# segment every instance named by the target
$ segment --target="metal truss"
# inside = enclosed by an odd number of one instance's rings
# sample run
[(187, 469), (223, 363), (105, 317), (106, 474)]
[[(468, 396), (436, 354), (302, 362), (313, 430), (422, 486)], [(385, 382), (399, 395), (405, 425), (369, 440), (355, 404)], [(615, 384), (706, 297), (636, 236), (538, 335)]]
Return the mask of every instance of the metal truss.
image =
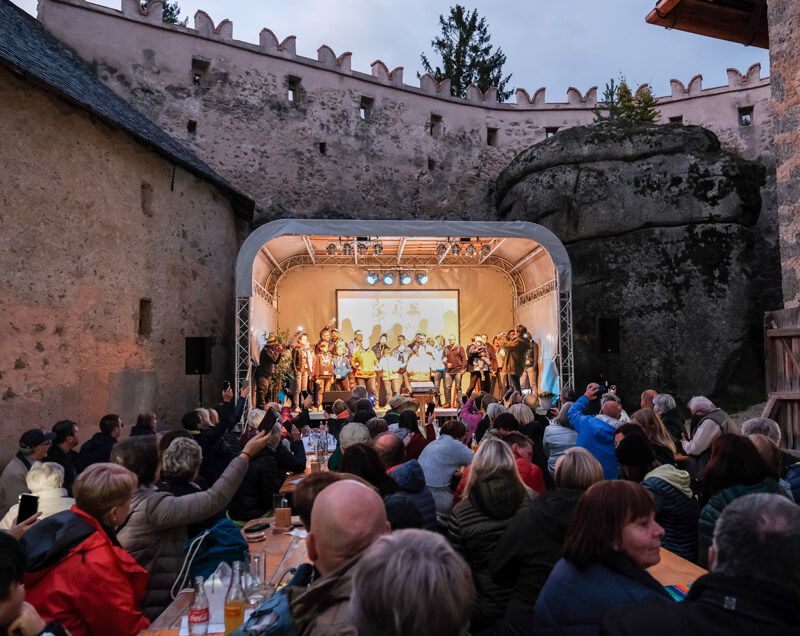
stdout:
[(562, 388), (568, 386), (575, 389), (573, 334), (572, 295), (571, 290), (559, 291), (559, 329), (560, 353), (558, 362)]
[(249, 297), (237, 297), (236, 302), (236, 358), (235, 389), (237, 396), (239, 392), (249, 381), (250, 355), (250, 339), (251, 305)]
[(556, 291), (557, 287), (556, 278), (520, 296), (514, 298), (514, 307), (517, 308), (522, 305), (532, 302), (552, 292)]

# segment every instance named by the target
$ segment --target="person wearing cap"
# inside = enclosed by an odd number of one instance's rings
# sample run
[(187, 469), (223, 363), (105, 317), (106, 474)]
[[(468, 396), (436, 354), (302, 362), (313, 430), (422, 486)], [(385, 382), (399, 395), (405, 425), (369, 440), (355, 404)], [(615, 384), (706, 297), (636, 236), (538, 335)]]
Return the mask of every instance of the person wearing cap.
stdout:
[(40, 429), (30, 429), (22, 434), (19, 441), (19, 450), (7, 465), (0, 476), (0, 517), (4, 516), (13, 505), (17, 503), (20, 494), (29, 492), (26, 482), (26, 477), (33, 463), (44, 460), (55, 435)]
[(275, 400), (276, 388), (272, 383), (272, 377), (275, 367), (279, 362), (283, 354), (284, 350), (283, 346), (278, 342), (277, 338), (274, 334), (270, 334), (265, 345), (260, 352), (259, 361), (255, 376), (256, 386), (256, 408), (263, 408), (263, 405), (267, 402)]

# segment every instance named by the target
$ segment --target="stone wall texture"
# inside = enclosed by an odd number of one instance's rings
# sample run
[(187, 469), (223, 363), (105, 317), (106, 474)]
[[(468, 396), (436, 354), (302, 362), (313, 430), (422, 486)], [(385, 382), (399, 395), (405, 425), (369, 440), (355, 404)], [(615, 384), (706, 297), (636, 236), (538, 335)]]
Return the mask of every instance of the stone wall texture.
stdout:
[(780, 246), (783, 269), (783, 291), (786, 307), (800, 306), (800, 7), (794, 0), (770, 0), (768, 4), (769, 12), (770, 61), (773, 74), (772, 91), (774, 119), (774, 149), (777, 165), (780, 235)]
[[(764, 167), (721, 150), (717, 138), (707, 129), (691, 126), (624, 126), (604, 124), (570, 129), (521, 153), (501, 174), (497, 183), (498, 214), (502, 219), (534, 221), (554, 231), (566, 245), (573, 266), (575, 365), (579, 386), (601, 374), (622, 386), (629, 397), (653, 385), (681, 396), (712, 394), (730, 381), (745, 382), (736, 365), (748, 349), (760, 347), (758, 339), (751, 336), (753, 325), (758, 326), (762, 302), (780, 306), (778, 252), (766, 249), (757, 224), (762, 209), (760, 192), (765, 176)], [(601, 351), (599, 320), (619, 320), (619, 350)], [(755, 369), (741, 372), (753, 379)]]
[[(127, 429), (140, 411), (155, 411), (164, 427), (177, 425), (182, 414), (197, 403), (197, 378), (184, 376), (184, 336), (215, 336), (214, 363), (218, 380), (231, 367), (233, 266), (237, 250), (236, 223), (230, 203), (212, 187), (133, 141), (130, 137), (10, 73), (0, 69), (0, 138), (5, 140), (0, 157), (0, 337), (0, 466), (15, 453), (20, 432), (33, 427), (51, 427), (57, 419), (70, 418), (80, 423), (84, 441), (95, 432), (100, 417), (107, 412), (120, 413)], [(152, 322), (150, 335), (139, 335), (139, 299), (151, 300)]]

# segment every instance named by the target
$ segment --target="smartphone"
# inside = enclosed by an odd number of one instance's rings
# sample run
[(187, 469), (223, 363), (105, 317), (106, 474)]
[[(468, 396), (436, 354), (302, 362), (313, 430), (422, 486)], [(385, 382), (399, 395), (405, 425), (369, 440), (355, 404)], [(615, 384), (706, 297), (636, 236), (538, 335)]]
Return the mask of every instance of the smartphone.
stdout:
[(38, 505), (39, 497), (28, 493), (23, 493), (19, 495), (19, 504), (18, 509), (17, 524), (28, 519), (33, 516), (38, 512)]
[(261, 523), (255, 524), (244, 529), (244, 534), (251, 534), (255, 533), (262, 532), (269, 528), (270, 524), (267, 522), (263, 522)]
[(532, 391), (531, 389), (522, 389), (522, 395), (530, 395)]
[(231, 388), (231, 384), (229, 380), (228, 382), (227, 379), (225, 382), (224, 380), (222, 385), (223, 391), (226, 391), (230, 389)]

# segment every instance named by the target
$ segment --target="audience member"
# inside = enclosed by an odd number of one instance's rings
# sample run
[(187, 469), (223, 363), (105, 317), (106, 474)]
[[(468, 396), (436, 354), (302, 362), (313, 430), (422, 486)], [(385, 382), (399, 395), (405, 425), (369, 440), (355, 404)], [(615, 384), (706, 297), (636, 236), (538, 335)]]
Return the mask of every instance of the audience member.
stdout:
[(470, 625), (473, 633), (492, 628), (502, 620), (512, 592), (512, 587), (498, 585), (492, 580), (489, 569), (491, 556), (499, 539), (515, 515), (523, 513), (531, 496), (530, 492), (520, 477), (514, 456), (508, 445), (501, 440), (489, 438), (483, 442), (477, 452), (471, 465), (465, 490), (465, 499), (454, 507), (451, 515), (448, 536), (452, 545), (466, 560), (472, 571), (476, 592)]
[(372, 440), (380, 434), (388, 431), (388, 424), (386, 420), (378, 417), (374, 417), (367, 421), (366, 425), (369, 431)]
[(356, 422), (350, 422), (341, 429), (339, 437), (339, 443), (337, 447), (328, 459), (328, 469), (335, 471), (340, 470), (343, 454), (349, 447), (359, 443), (368, 443), (371, 439), (370, 433), (366, 425)]
[(499, 415), (508, 411), (501, 403), (493, 402), (487, 406), (486, 417), (482, 420), (477, 429), (473, 438), (475, 442), (480, 443), (487, 432), (493, 428), (494, 422)]
[(657, 414), (653, 409), (643, 408), (634, 413), (631, 417), (631, 422), (640, 424), (656, 458), (659, 464), (675, 464), (675, 456), (677, 448), (671, 436)]
[(761, 456), (772, 469), (775, 474), (779, 476), (778, 482), (784, 494), (794, 502), (794, 498), (790, 484), (780, 476), (784, 474), (784, 457), (777, 445), (770, 437), (762, 434), (751, 434), (746, 436), (751, 440)]
[(159, 616), (171, 601), (170, 592), (183, 560), (188, 525), (199, 522), (224, 509), (230, 502), (246, 474), (250, 459), (261, 451), (269, 440), (265, 433), (260, 433), (247, 442), (242, 452), (234, 458), (217, 481), (205, 491), (178, 497), (166, 492), (154, 490), (153, 485), (158, 480), (159, 460), (156, 443), (153, 436), (130, 438), (116, 445), (112, 454), (113, 461), (124, 466), (136, 474), (139, 483), (131, 499), (130, 514), (118, 533), (118, 541), (150, 574), (144, 605), (145, 614), (151, 618)]
[(680, 413), (673, 396), (666, 394), (657, 394), (653, 399), (653, 409), (659, 416), (677, 448), (682, 450), (681, 441), (686, 432), (684, 418)]
[(384, 418), (390, 426), (399, 422), (400, 408), (405, 398), (402, 394), (396, 394), (389, 399), (387, 412), (384, 414)]
[(440, 437), (428, 444), (420, 455), (419, 462), (425, 476), (426, 483), (432, 493), (436, 509), (436, 518), (439, 528), (448, 528), (453, 498), (453, 492), (450, 486), (456, 471), (470, 464), (473, 458), (473, 453), (465, 444), (467, 437), (467, 430), (463, 423), (458, 420), (452, 419), (443, 424), (440, 431)]
[(753, 494), (738, 498), (727, 507), (718, 520), (708, 558), (711, 572), (696, 580), (684, 601), (676, 604), (650, 603), (610, 611), (604, 621), (602, 633), (608, 636), (677, 636), (749, 636), (759, 634), (794, 636), (800, 623), (800, 507), (777, 494)]
[(655, 505), (652, 497), (641, 485), (625, 480), (596, 482), (581, 496), (565, 539), (564, 556), (558, 561), (538, 597), (534, 610), (533, 634), (597, 634), (607, 612), (615, 607), (633, 605), (654, 598), (670, 604), (671, 598), (664, 588), (645, 570), (660, 561), (660, 547), (663, 530), (655, 520)]
[(64, 469), (63, 487), (71, 494), (72, 485), (79, 471), (79, 461), (78, 454), (73, 450), (79, 443), (79, 429), (77, 423), (69, 420), (63, 420), (58, 422), (53, 426), (52, 431), (55, 436), (48, 450), (46, 461), (58, 464)]
[(547, 458), (543, 446), (543, 437), (545, 428), (548, 423), (546, 418), (537, 418), (532, 408), (525, 404), (518, 404), (510, 406), (509, 411), (515, 418), (519, 426), (518, 432), (532, 440), (530, 461), (540, 469), (546, 488), (552, 487), (552, 477), (547, 465)]
[(718, 408), (707, 398), (703, 396), (694, 396), (687, 404), (692, 416), (690, 427), (690, 434), (688, 440), (684, 433), (681, 445), (683, 450), (689, 457), (688, 469), (693, 479), (698, 479), (702, 473), (705, 466), (709, 460), (712, 443), (723, 433), (733, 432), (730, 419), (727, 413)]
[[(365, 552), (354, 572), (352, 586), (351, 609), (356, 632), (361, 636), (458, 636), (467, 633), (474, 595), (474, 587), (470, 570), (463, 558), (454, 551), (444, 538), (433, 533), (417, 530), (402, 530), (379, 538)], [(406, 594), (398, 594), (398, 582), (411, 582)]]
[(91, 438), (82, 444), (78, 456), (78, 460), (82, 470), (95, 463), (108, 463), (112, 449), (117, 442), (122, 432), (122, 422), (120, 417), (115, 414), (107, 414), (100, 419), (99, 426), (99, 432), (95, 433)]
[(293, 512), (297, 514), (306, 530), (310, 530), (311, 526), (311, 514), (314, 502), (319, 493), (333, 483), (347, 479), (359, 478), (356, 476), (344, 473), (328, 471), (321, 471), (310, 474), (298, 484), (292, 496), (292, 506)]
[(781, 429), (777, 422), (768, 418), (757, 417), (746, 420), (742, 425), (742, 435), (749, 437), (754, 434), (761, 434), (767, 437), (779, 448), (782, 458), (782, 468), (781, 477), (785, 477), (790, 466), (798, 461), (798, 457), (787, 451), (780, 450), (781, 436)]
[(311, 515), (311, 527), (306, 541), (308, 557), (321, 576), (308, 587), (291, 586), (286, 588), (295, 633), (307, 636), (339, 635), (356, 636), (349, 605), (355, 568), (364, 552), (375, 540), (390, 530), (383, 502), (380, 496), (366, 485), (347, 479), (331, 484), (319, 493), (314, 502)]
[(654, 409), (654, 399), (658, 392), (653, 389), (647, 389), (641, 394), (640, 399), (640, 409)]
[(138, 415), (136, 423), (132, 428), (130, 434), (131, 437), (151, 435), (155, 435), (156, 433), (157, 419), (155, 414), (151, 413), (142, 413)]
[(31, 429), (20, 435), (18, 452), (8, 463), (0, 476), (0, 516), (5, 516), (9, 509), (18, 502), (19, 495), (28, 492), (26, 477), (33, 463), (41, 461), (45, 459), (55, 435), (39, 429)]
[(27, 531), (21, 540), (27, 556), (26, 572), (24, 582), (29, 601), (46, 619), (56, 621), (74, 636), (89, 636), (103, 634), (134, 636), (150, 625), (140, 609), (149, 574), (116, 542), (115, 531), (126, 519), (137, 480), (132, 472), (116, 464), (98, 463), (89, 466), (79, 475), (74, 484), (75, 506), (40, 521)]
[(601, 385), (592, 383), (587, 386), (586, 392), (573, 405), (568, 413), (569, 420), (578, 435), (576, 445), (586, 449), (594, 455), (603, 467), (605, 479), (616, 479), (618, 475), (618, 468), (614, 452), (614, 435), (619, 422), (621, 411), (620, 405), (614, 401), (607, 402), (601, 406), (600, 414), (595, 416), (586, 414), (591, 402), (597, 399)]
[(356, 403), (356, 409), (352, 417), (352, 421), (364, 424), (371, 419), (377, 417), (371, 401), (366, 398), (359, 398)]
[(714, 440), (711, 448), (709, 460), (703, 472), (704, 493), (709, 499), (701, 511), (699, 526), (698, 561), (703, 567), (707, 567), (708, 548), (711, 546), (715, 524), (726, 506), (736, 499), (745, 495), (759, 493), (784, 493), (777, 481), (779, 475), (761, 456), (755, 446), (748, 438), (730, 433), (724, 433)]
[(524, 484), (538, 494), (543, 493), (546, 489), (544, 477), (541, 468), (532, 462), (534, 451), (534, 442), (528, 437), (520, 432), (516, 431), (508, 434), (501, 439), (511, 447), (516, 462), (518, 470)]
[(18, 540), (7, 533), (0, 532), (0, 633), (15, 636), (70, 636), (61, 626), (54, 622), (46, 622), (29, 602), (25, 601), (25, 590), (23, 582), (26, 560), (25, 552)]
[(435, 432), (432, 425), (426, 426), (426, 434), (423, 434), (419, 425), (419, 420), (416, 413), (412, 411), (405, 411), (400, 414), (399, 427), (409, 431), (409, 437), (406, 441), (406, 459), (418, 459), (425, 447), (435, 439)]
[(469, 433), (474, 435), (480, 422), (482, 421), (484, 414), (481, 409), (481, 400), (484, 394), (480, 392), (469, 398), (459, 410), (458, 417), (465, 425)]
[(368, 394), (367, 387), (358, 385), (352, 388), (351, 392), (351, 396), (359, 400), (368, 399)]
[[(62, 466), (56, 463), (48, 462), (35, 462), (26, 476), (27, 491), (38, 497), (38, 511), (43, 519), (61, 511), (68, 510), (76, 501), (69, 496), (67, 490), (63, 488), (64, 470)], [(0, 522), (0, 529), (10, 529), (16, 522), (19, 504), (14, 504)]]
[(512, 588), (512, 595), (505, 613), (500, 633), (509, 635), (522, 636), (529, 634), (533, 621), (533, 608), (539, 593), (556, 563), (562, 555), (565, 536), (580, 497), (587, 488), (603, 479), (603, 472), (600, 463), (584, 448), (571, 448), (564, 451), (557, 461), (555, 475), (556, 488), (530, 500), (526, 512), (513, 517), (497, 544), (489, 560), (489, 567), (493, 582), (505, 588)]
[(558, 458), (566, 452), (570, 448), (574, 447), (576, 443), (578, 435), (569, 422), (568, 413), (574, 402), (564, 402), (556, 416), (549, 425), (545, 428), (543, 436), (543, 445), (548, 457), (548, 469), (553, 476), (555, 473), (555, 466)]

